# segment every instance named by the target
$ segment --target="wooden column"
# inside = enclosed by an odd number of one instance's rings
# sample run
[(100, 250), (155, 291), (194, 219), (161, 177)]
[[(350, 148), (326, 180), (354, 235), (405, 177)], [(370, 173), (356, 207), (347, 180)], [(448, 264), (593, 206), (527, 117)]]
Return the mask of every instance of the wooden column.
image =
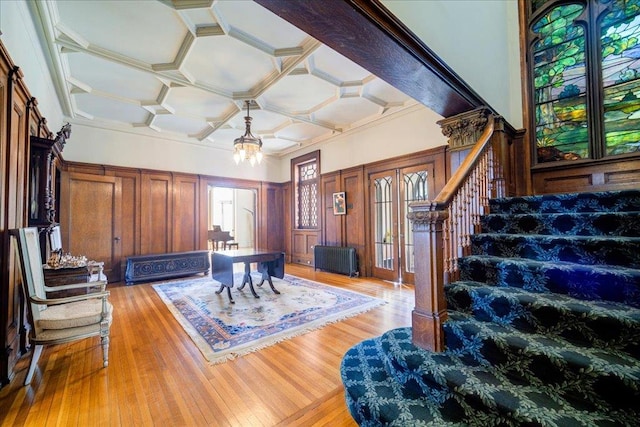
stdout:
[(444, 296), (443, 235), (443, 224), (449, 213), (443, 208), (429, 202), (419, 203), (412, 203), (408, 218), (412, 223), (415, 253), (415, 307), (412, 313), (412, 320), (413, 342), (416, 346), (433, 351), (439, 352), (444, 350), (444, 335), (441, 327), (447, 318), (446, 304)]

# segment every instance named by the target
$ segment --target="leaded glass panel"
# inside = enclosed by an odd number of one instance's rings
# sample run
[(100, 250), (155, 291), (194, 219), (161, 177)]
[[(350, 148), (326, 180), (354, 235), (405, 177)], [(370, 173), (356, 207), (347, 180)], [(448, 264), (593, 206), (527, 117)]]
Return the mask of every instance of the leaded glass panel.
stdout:
[(531, 28), (538, 38), (533, 44), (534, 87), (536, 139), (538, 162), (544, 162), (560, 160), (573, 160), (589, 157), (587, 117), (585, 53), (585, 36), (583, 28), (574, 22), (584, 9), (582, 5), (570, 4), (555, 7), (541, 17)]
[(374, 180), (374, 214), (375, 234), (374, 238), (375, 252), (375, 266), (379, 268), (390, 270), (394, 270), (393, 259), (394, 255), (392, 238), (393, 232), (393, 179), (390, 175)]
[(531, 0), (532, 13), (536, 11), (548, 1), (549, 0)]
[(298, 182), (297, 201), (298, 205), (297, 214), (297, 228), (313, 229), (318, 227), (318, 208), (317, 204), (318, 196), (318, 184), (317, 161), (300, 164), (298, 167)]
[[(428, 199), (428, 192), (427, 171), (420, 171), (418, 172), (408, 173), (404, 174), (404, 212), (409, 212), (409, 204), (416, 201), (423, 201)], [(411, 222), (407, 220), (404, 223), (404, 242), (405, 264), (405, 271), (412, 273), (415, 272), (414, 241), (411, 226)]]
[(612, 5), (612, 10), (604, 16), (602, 23), (601, 39), (602, 57), (602, 79), (604, 91), (604, 124), (606, 151), (606, 155), (614, 155), (640, 151), (640, 47), (639, 43), (640, 35), (640, 0), (615, 0)]

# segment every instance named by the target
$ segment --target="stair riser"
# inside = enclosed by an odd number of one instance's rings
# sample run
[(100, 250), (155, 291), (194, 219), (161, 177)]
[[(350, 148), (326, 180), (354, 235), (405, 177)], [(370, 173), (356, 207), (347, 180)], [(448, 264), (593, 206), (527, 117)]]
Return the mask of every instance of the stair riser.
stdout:
[(576, 345), (603, 348), (626, 353), (631, 356), (640, 359), (640, 322), (635, 322), (628, 319), (622, 319), (597, 313), (589, 313), (584, 306), (562, 305), (538, 304), (537, 300), (530, 297), (492, 292), (485, 288), (475, 289), (457, 284), (451, 284), (445, 290), (448, 309), (471, 314), (478, 320), (511, 326), (523, 332), (545, 334), (563, 338)]
[(614, 408), (629, 411), (638, 411), (637, 403), (640, 399), (640, 384), (636, 382), (627, 382), (617, 376), (594, 369), (589, 359), (583, 355), (559, 347), (554, 354), (541, 354), (535, 343), (512, 338), (508, 343), (501, 339), (499, 333), (479, 330), (477, 324), (447, 323), (444, 327), (446, 344), (448, 351), (461, 351), (462, 357), (476, 362), (480, 360), (505, 375), (531, 385), (550, 386), (556, 385), (561, 395), (573, 402), (592, 410), (605, 411)]
[(485, 234), (473, 235), (471, 251), (473, 255), (486, 255), (515, 258), (513, 257), (524, 258), (541, 261), (558, 261), (571, 262), (584, 265), (612, 265), (633, 268), (640, 268), (640, 239), (607, 239), (587, 238), (575, 239), (550, 236), (520, 236)]
[(490, 212), (511, 214), (532, 213), (593, 212), (617, 212), (640, 211), (640, 191), (636, 190), (591, 194), (586, 193), (519, 197), (508, 199), (496, 199), (490, 200)]
[(610, 270), (592, 270), (578, 267), (573, 268), (560, 264), (529, 264), (522, 262), (507, 260), (497, 262), (479, 257), (461, 258), (459, 265), (461, 280), (482, 282), (501, 287), (515, 287), (534, 292), (553, 292), (568, 295), (572, 297), (584, 300), (597, 300), (621, 302), (640, 309), (640, 271), (628, 270), (621, 272)]
[(636, 237), (640, 236), (640, 212), (627, 213), (577, 214), (547, 214), (543, 215), (535, 214), (509, 215), (493, 214), (484, 216), (481, 220), (482, 232), (487, 233), (526, 234), (553, 235), (598, 236), (617, 236)]

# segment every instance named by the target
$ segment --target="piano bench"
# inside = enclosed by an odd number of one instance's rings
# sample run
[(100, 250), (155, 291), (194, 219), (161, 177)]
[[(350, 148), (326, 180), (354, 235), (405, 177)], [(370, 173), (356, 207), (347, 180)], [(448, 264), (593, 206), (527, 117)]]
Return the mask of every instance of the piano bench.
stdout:
[(239, 249), (239, 243), (235, 242), (225, 242), (225, 249), (229, 249), (229, 250), (233, 248), (235, 249)]

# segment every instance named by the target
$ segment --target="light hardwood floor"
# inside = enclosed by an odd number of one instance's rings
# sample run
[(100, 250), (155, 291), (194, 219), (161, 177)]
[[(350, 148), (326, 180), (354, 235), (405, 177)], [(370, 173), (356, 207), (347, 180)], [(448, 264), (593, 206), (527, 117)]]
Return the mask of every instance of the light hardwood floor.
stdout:
[(349, 348), (362, 340), (379, 335), (389, 329), (410, 325), (414, 299), (413, 286), (399, 286), (372, 278), (355, 278), (323, 272), (314, 272), (313, 268), (297, 265), (286, 265), (287, 273), (385, 299), (389, 303), (365, 313), (305, 334), (222, 364), (212, 365), (207, 362), (152, 288), (146, 284), (131, 286), (110, 284), (111, 300), (116, 311), (111, 331), (110, 366), (103, 370), (99, 338), (45, 348), (31, 386), (22, 386), (29, 360), (26, 356), (19, 362), (17, 375), (9, 385), (0, 390), (0, 420), (2, 426), (145, 426), (149, 425), (176, 426), (355, 426), (345, 404), (339, 368), (342, 357)]

